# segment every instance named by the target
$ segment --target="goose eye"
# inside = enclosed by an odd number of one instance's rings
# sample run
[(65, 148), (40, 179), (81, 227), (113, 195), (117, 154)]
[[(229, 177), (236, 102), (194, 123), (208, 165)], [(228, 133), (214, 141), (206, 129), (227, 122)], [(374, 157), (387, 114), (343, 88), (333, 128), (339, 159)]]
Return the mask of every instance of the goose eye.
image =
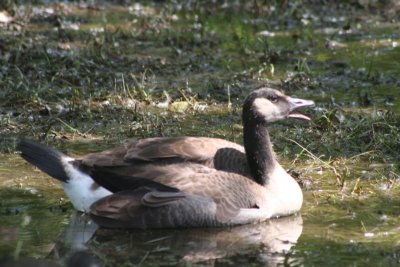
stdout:
[(274, 103), (276, 103), (278, 101), (278, 97), (275, 95), (271, 95), (267, 97), (268, 99), (269, 100)]

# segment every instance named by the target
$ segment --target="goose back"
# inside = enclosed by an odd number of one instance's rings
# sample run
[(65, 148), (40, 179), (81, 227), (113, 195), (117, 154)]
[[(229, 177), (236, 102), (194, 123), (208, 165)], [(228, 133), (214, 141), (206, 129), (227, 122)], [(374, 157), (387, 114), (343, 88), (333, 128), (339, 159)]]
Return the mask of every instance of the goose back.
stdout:
[(196, 165), (190, 163), (194, 163), (218, 170), (239, 174), (250, 178), (252, 177), (248, 167), (246, 156), (244, 152), (244, 147), (235, 143), (221, 139), (216, 138), (196, 137), (173, 137), (171, 138), (148, 138), (139, 140), (135, 142), (122, 145), (116, 148), (97, 153), (89, 154), (79, 160), (80, 164), (83, 168), (90, 168), (94, 166), (99, 166), (106, 168), (123, 175), (128, 175), (153, 179), (175, 170), (182, 171), (182, 165), (187, 169)]

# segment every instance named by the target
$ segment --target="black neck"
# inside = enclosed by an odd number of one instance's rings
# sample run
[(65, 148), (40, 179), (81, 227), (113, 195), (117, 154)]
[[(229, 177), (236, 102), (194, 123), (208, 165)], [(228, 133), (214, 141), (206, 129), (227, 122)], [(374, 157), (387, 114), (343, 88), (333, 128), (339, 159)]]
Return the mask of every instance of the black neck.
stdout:
[(247, 159), (251, 174), (256, 182), (264, 186), (267, 182), (269, 172), (272, 170), (275, 163), (275, 159), (273, 153), (269, 135), (266, 127), (261, 123), (256, 120), (249, 119), (243, 118), (244, 136), (244, 145), (246, 153)]

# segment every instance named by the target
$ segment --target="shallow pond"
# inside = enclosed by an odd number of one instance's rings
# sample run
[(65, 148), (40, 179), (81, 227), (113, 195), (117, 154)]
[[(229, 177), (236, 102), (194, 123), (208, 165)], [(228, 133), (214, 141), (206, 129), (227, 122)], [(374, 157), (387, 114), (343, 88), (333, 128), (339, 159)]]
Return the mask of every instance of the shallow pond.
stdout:
[[(88, 218), (72, 209), (56, 182), (40, 172), (33, 169), (15, 155), (2, 158), (0, 172), (1, 181), (4, 185), (1, 190), (0, 235), (0, 254), (11, 258), (22, 259), (29, 257), (48, 260), (54, 262), (64, 262), (74, 256), (101, 262), (108, 266), (156, 266), (160, 264), (164, 266), (173, 266), (177, 264), (201, 266), (209, 265), (236, 266), (275, 266), (283, 264), (313, 266), (346, 266), (391, 266), (399, 263), (400, 251), (400, 186), (395, 183), (374, 178), (380, 171), (357, 167), (360, 171), (355, 173), (355, 179), (349, 179), (344, 187), (338, 186), (335, 176), (329, 170), (315, 169), (308, 170), (306, 177), (313, 176), (313, 181), (304, 188), (305, 201), (300, 214), (253, 225), (247, 225), (225, 229), (200, 229), (131, 231), (98, 229)], [(74, 255), (75, 250), (85, 251), (85, 254)]]
[[(71, 3), (29, 4), (15, 8), (15, 23), (0, 24), (0, 151), (6, 152), (0, 155), (0, 264), (37, 264), (79, 266), (78, 262), (88, 265), (91, 261), (108, 266), (390, 266), (400, 265), (400, 177), (399, 173), (400, 129), (400, 44), (398, 17), (389, 17), (391, 10), (398, 11), (396, 1), (384, 1), (388, 6), (371, 1), (346, 1), (316, 6), (314, 1), (285, 1), (286, 5), (262, 4), (257, 1), (233, 1), (232, 5), (213, 3), (205, 6), (192, 1), (163, 3), (147, 1), (122, 5), (106, 3)], [(292, 95), (315, 100), (318, 106), (310, 112), (314, 120), (310, 123), (293, 126), (293, 122), (279, 124), (270, 130), (279, 160), (303, 186), (304, 203), (300, 214), (256, 224), (223, 229), (196, 229), (131, 231), (99, 229), (85, 215), (75, 212), (57, 182), (27, 164), (14, 153), (15, 141), (21, 137), (45, 140), (68, 154), (79, 155), (111, 147), (125, 139), (154, 136), (200, 135), (218, 137), (241, 143), (240, 103), (249, 90), (262, 85), (277, 87)]]

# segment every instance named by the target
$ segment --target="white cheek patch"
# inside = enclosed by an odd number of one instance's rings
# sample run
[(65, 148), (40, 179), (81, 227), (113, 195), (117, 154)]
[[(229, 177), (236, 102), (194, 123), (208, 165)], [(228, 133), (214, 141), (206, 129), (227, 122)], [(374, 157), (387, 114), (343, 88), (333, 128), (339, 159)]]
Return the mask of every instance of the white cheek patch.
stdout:
[(269, 122), (275, 121), (282, 118), (281, 113), (278, 108), (278, 107), (268, 100), (264, 98), (258, 98), (254, 100), (253, 105), (254, 108), (256, 112), (260, 115), (264, 117), (265, 121), (271, 121)]

